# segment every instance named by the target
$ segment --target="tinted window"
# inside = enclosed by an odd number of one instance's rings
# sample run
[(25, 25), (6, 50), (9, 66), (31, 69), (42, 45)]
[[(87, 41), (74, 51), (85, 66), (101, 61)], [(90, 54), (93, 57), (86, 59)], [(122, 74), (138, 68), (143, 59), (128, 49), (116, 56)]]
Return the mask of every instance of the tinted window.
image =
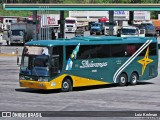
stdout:
[(124, 57), (125, 55), (125, 46), (120, 44), (116, 44), (118, 45), (111, 45), (111, 56), (114, 57)]
[(80, 48), (79, 55), (79, 59), (86, 59), (89, 58), (87, 59), (92, 58), (105, 58), (110, 57), (110, 50), (109, 45), (91, 45), (89, 46), (81, 46)]
[[(149, 55), (157, 55), (156, 47), (156, 43), (151, 43), (149, 46)], [(145, 56), (146, 52), (148, 47), (144, 49), (139, 55), (140, 56)], [(137, 44), (136, 46), (137, 48), (136, 47), (137, 51), (143, 44)]]
[(57, 47), (53, 47), (53, 51), (52, 55), (56, 55), (63, 56), (63, 47), (61, 46), (55, 46)]
[(156, 46), (157, 48), (156, 43), (153, 43), (149, 45), (149, 55), (157, 55), (157, 51), (156, 48)]
[[(82, 45), (84, 46), (80, 46), (79, 51), (77, 54), (77, 59), (84, 59), (99, 58), (106, 58), (110, 56), (110, 50), (109, 45)], [(69, 58), (73, 51), (76, 47), (77, 46), (67, 46), (66, 49), (67, 59)]]
[(87, 59), (96, 58), (97, 54), (96, 49), (95, 51), (96, 48), (92, 46), (88, 45), (83, 45), (85, 46), (80, 46), (79, 52), (78, 55), (78, 59)]
[[(87, 59), (100, 58), (117, 57), (129, 57), (133, 55), (143, 44), (116, 44), (112, 45), (86, 45), (80, 46), (79, 51), (77, 54), (77, 59)], [(149, 55), (156, 55), (157, 53), (156, 48), (156, 44), (154, 43), (153, 45), (153, 43), (149, 45)], [(67, 51), (66, 55), (67, 59), (69, 58), (73, 51), (76, 47), (77, 46), (67, 46), (66, 49), (66, 53)], [(145, 56), (147, 48), (146, 48), (138, 55), (141, 56)]]
[(125, 50), (126, 48), (125, 52), (125, 56), (132, 56), (136, 51), (136, 45), (128, 44), (129, 45), (125, 45)]
[(58, 60), (59, 63), (56, 64), (59, 64), (60, 71), (62, 69), (63, 57), (64, 56), (63, 53), (63, 46), (55, 46), (54, 48), (53, 46), (53, 51), (52, 55), (53, 59), (55, 57), (59, 58), (59, 62)]
[(97, 58), (106, 58), (110, 57), (110, 45), (100, 45), (97, 50)]
[[(76, 45), (72, 46), (66, 46), (66, 59), (70, 58), (73, 51), (76, 47)], [(79, 54), (79, 53), (78, 52), (78, 54)]]
[[(140, 56), (144, 56), (146, 52), (146, 48), (138, 55)], [(140, 47), (144, 44), (136, 44), (136, 52)]]

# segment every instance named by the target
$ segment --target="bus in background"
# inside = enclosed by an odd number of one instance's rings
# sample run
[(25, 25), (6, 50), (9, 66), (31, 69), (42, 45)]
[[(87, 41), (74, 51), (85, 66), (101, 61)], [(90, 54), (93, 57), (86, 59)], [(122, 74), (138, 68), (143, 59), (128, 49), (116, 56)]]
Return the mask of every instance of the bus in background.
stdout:
[(136, 85), (138, 81), (149, 80), (158, 76), (158, 47), (156, 38), (148, 37), (125, 37), (125, 38), (113, 36), (97, 36), (99, 37), (91, 36), (87, 37), (77, 37), (70, 39), (49, 40), (41, 41), (31, 41), (26, 43), (23, 51), (21, 64), (20, 68), (19, 79), (20, 86), (23, 87), (39, 89), (60, 89), (65, 92), (67, 91), (71, 91), (73, 87), (77, 87), (108, 84), (117, 83), (121, 86), (125, 86), (128, 82), (132, 85)]
[(67, 17), (65, 20), (65, 32), (75, 32), (77, 28), (77, 18)]

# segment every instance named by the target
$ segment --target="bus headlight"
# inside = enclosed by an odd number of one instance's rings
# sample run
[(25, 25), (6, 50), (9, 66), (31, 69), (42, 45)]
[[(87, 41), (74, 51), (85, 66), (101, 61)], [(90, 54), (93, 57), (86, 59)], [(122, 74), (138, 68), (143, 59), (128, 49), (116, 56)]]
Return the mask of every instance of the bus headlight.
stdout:
[(40, 82), (48, 82), (48, 79), (40, 77), (38, 80)]

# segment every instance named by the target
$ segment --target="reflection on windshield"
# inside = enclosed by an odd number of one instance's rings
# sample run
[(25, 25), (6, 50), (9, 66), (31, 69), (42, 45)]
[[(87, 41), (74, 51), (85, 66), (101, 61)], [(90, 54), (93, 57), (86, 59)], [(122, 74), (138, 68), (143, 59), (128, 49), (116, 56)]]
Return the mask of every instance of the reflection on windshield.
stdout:
[(46, 47), (41, 47), (29, 46), (25, 46), (24, 49), (24, 55), (49, 55), (48, 48)]

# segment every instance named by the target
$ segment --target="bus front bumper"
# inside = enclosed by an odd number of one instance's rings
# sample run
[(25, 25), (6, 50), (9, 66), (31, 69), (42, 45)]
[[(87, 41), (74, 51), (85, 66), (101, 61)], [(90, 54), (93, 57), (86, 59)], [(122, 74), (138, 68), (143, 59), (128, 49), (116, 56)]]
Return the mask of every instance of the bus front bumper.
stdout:
[(58, 84), (57, 86), (55, 82), (41, 82), (35, 81), (23, 80), (19, 80), (20, 87), (32, 88), (37, 89), (42, 89), (46, 90), (53, 89), (59, 89), (60, 87)]

